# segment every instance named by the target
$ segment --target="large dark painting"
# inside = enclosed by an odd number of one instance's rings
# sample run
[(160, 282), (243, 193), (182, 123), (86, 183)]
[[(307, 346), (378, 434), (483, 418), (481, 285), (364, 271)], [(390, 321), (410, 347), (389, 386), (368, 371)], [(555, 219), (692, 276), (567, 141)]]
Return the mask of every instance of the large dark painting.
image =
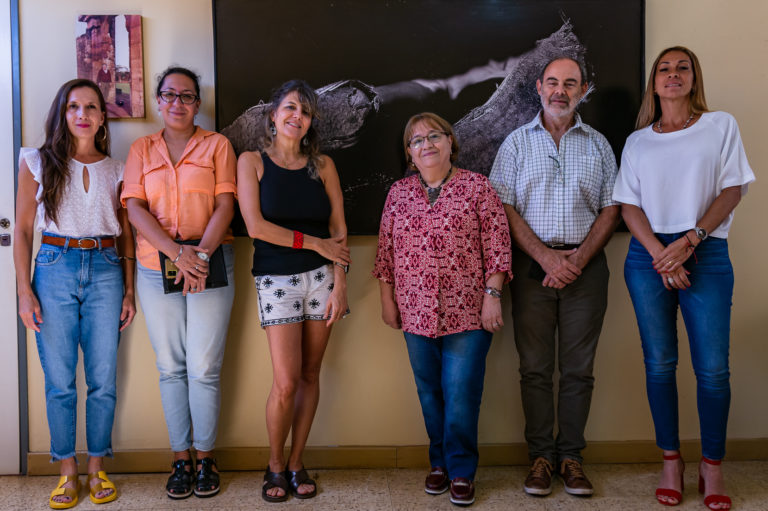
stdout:
[(418, 0), (406, 1), (340, 0), (268, 1), (214, 0), (217, 128), (231, 139), (236, 151), (257, 150), (264, 103), (276, 86), (291, 78), (304, 78), (318, 90), (322, 118), (315, 121), (324, 141), (323, 150), (332, 157), (338, 169), (344, 194), (347, 223), (350, 234), (376, 234), (383, 201), (391, 184), (403, 176), (406, 168), (402, 145), (403, 128), (410, 115), (431, 110), (453, 122), (460, 148), (459, 166), (488, 175), (498, 147), (509, 132), (533, 118), (540, 107), (534, 84), (544, 62), (557, 55), (585, 56), (594, 90), (579, 109), (585, 121), (606, 135), (617, 156), (633, 126), (643, 86), (644, 1), (640, 0), (505, 0)]

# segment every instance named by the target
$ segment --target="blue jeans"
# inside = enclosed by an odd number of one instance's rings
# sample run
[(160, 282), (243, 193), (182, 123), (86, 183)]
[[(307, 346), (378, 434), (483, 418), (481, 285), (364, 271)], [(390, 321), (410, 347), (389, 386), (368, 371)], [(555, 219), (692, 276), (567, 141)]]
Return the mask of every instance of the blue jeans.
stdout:
[(138, 265), (137, 288), (151, 343), (155, 352), (161, 397), (172, 450), (183, 451), (192, 447), (192, 432), (194, 428), (194, 448), (200, 451), (212, 451), (215, 445), (220, 407), (220, 376), (229, 321), (234, 295), (234, 254), (232, 245), (226, 243), (223, 247), (227, 270), (228, 286), (183, 296), (181, 292), (164, 295), (161, 272)]
[(116, 400), (116, 374), (120, 319), (124, 286), (122, 269), (115, 248), (107, 248), (86, 250), (42, 244), (35, 259), (35, 268), (32, 286), (41, 306), (42, 322), (36, 336), (38, 350), (45, 378), (46, 409), (51, 439), (51, 460), (67, 459), (75, 455), (76, 433), (76, 371), (79, 345), (83, 353), (83, 362), (87, 387), (86, 412), (86, 437), (89, 456), (112, 456), (111, 438)]
[(425, 336), (404, 333), (428, 435), (430, 439), (429, 455), (431, 466), (438, 466), (446, 468), (451, 479), (458, 477), (474, 479), (478, 463), (478, 420), (484, 381), (486, 357), (491, 343), (492, 333), (481, 329), (452, 334), (433, 339)]
[[(718, 238), (709, 238), (701, 243), (685, 264), (691, 287), (685, 290), (667, 290), (651, 263), (652, 257), (633, 236), (630, 242), (624, 270), (625, 278), (635, 310), (645, 359), (647, 392), (655, 427), (658, 447), (668, 450), (678, 450), (680, 445), (678, 427), (678, 398), (676, 382), (676, 371), (678, 358), (677, 311), (680, 307), (688, 335), (692, 362), (697, 382), (697, 399), (703, 456), (717, 460), (724, 458), (727, 422), (730, 402), (729, 367), (729, 341), (731, 302), (734, 280), (732, 266), (729, 258), (727, 240)], [(665, 246), (684, 234), (655, 234)]]

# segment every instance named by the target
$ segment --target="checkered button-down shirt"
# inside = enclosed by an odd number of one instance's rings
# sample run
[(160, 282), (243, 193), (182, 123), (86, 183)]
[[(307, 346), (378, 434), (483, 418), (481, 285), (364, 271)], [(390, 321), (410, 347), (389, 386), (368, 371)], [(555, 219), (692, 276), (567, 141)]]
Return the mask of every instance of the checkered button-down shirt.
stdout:
[(514, 131), (505, 139), (498, 152), (489, 177), (502, 202), (513, 206), (544, 244), (579, 244), (585, 239), (601, 209), (618, 203), (611, 199), (618, 168), (612, 149), (603, 135), (581, 121), (580, 115), (576, 114), (575, 123), (562, 137), (558, 148), (551, 135), (541, 123), (541, 117), (539, 113), (533, 120)]

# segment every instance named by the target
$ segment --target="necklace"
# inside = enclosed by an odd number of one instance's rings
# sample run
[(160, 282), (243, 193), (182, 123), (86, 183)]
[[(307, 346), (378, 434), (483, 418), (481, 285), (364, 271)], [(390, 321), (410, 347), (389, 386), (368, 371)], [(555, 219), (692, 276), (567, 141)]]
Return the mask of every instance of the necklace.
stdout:
[[(689, 125), (695, 114), (693, 113), (692, 113), (687, 120), (686, 120), (681, 129), (682, 130), (686, 129)], [(661, 118), (659, 118), (659, 120), (657, 124), (657, 129), (658, 133), (663, 133), (662, 126)]]
[(442, 180), (439, 185), (433, 188), (428, 185), (425, 181), (420, 173), (418, 173), (419, 179), (421, 183), (424, 187), (427, 193), (428, 199), (431, 207), (440, 195), (442, 187), (448, 179), (452, 172), (452, 164), (448, 172)]

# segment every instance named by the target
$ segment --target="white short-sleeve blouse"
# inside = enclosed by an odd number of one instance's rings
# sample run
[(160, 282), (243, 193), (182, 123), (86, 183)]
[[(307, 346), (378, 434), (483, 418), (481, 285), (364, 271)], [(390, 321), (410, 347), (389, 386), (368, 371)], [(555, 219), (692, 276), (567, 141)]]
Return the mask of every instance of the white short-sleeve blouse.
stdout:
[[(613, 195), (614, 200), (640, 207), (646, 215), (654, 233), (677, 233), (693, 228), (722, 190), (727, 187), (742, 186), (742, 195), (747, 193), (747, 185), (756, 179), (747, 159), (736, 120), (727, 112), (707, 112), (693, 125), (686, 129), (669, 133), (657, 133), (650, 126), (632, 133), (625, 144)], [(734, 214), (732, 213), (709, 235), (721, 238), (727, 238)]]
[[(34, 148), (21, 148), (19, 162), (25, 161), (35, 180), (39, 184), (37, 192), (36, 230), (66, 236), (78, 237), (117, 236), (121, 233), (121, 227), (116, 214), (120, 206), (119, 197), (120, 185), (123, 178), (123, 162), (107, 157), (95, 163), (84, 164), (72, 158), (69, 163), (70, 177), (63, 192), (58, 211), (58, 222), (46, 218), (42, 197), (43, 193), (41, 157), (38, 150)], [(86, 193), (83, 182), (83, 168), (88, 167), (89, 188)]]

